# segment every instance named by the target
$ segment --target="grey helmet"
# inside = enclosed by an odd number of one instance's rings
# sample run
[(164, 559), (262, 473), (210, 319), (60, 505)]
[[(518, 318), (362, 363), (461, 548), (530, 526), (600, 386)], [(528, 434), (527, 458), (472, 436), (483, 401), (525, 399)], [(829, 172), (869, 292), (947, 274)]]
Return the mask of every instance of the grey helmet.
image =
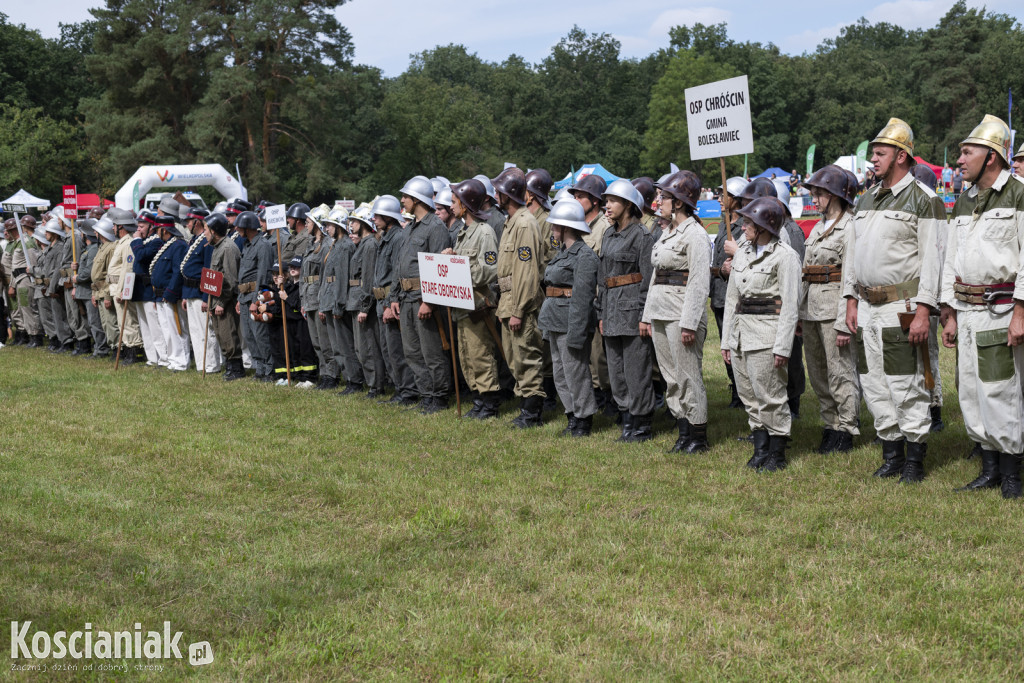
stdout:
[(638, 210), (642, 211), (644, 204), (643, 197), (629, 179), (621, 178), (612, 182), (606, 189), (602, 195), (602, 199), (611, 196), (618, 197), (632, 203)]
[(400, 202), (397, 198), (391, 195), (383, 195), (375, 200), (372, 209), (373, 214), (391, 218), (400, 223), (402, 219)]
[[(743, 178), (738, 176), (727, 178), (724, 188), (727, 193), (734, 198), (739, 196), (748, 183), (748, 181)], [(718, 190), (724, 189), (719, 185)]]
[(48, 246), (50, 243), (50, 241), (46, 234), (46, 229), (42, 226), (38, 226), (31, 236), (37, 241)]
[(94, 228), (96, 221), (95, 219), (90, 219), (86, 218), (78, 221), (76, 226), (84, 237), (95, 238), (96, 234)]
[(451, 209), (453, 202), (453, 197), (451, 188), (447, 185), (438, 192), (434, 200), (436, 205), (442, 206)]
[(423, 203), (431, 209), (434, 209), (434, 200), (433, 202), (434, 189), (430, 180), (424, 176), (418, 175), (408, 180), (400, 191), (400, 194), (406, 195)]
[(484, 185), (487, 195), (497, 204), (498, 201), (496, 192), (490, 179), (490, 178), (482, 174), (474, 176), (474, 178), (480, 181)]
[(779, 179), (775, 179), (772, 181), (775, 186), (777, 195), (779, 199), (788, 205), (790, 194), (790, 187), (786, 181)]
[(433, 193), (435, 198), (445, 189), (449, 187), (449, 182), (445, 179), (439, 176), (430, 180), (433, 189)]
[(47, 221), (43, 227), (46, 232), (60, 236), (61, 238), (66, 237), (66, 233), (61, 229), (60, 221), (56, 218), (52, 218)]
[(99, 219), (93, 227), (97, 234), (110, 241), (116, 240), (113, 221), (106, 215), (105, 215)]
[(585, 218), (585, 212), (579, 201), (570, 196), (556, 202), (549, 215), (546, 221), (552, 224), (570, 228), (586, 234), (591, 233), (591, 229)]
[(564, 187), (558, 190), (552, 202), (556, 204), (560, 201), (573, 198), (569, 191), (568, 187)]

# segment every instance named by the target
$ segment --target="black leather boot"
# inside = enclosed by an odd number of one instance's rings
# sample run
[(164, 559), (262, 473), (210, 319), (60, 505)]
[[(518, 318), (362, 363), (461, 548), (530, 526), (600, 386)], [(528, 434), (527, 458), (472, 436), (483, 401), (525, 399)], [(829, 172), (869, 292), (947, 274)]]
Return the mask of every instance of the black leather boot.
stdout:
[(574, 428), (576, 424), (576, 416), (572, 413), (566, 413), (567, 425), (560, 433), (561, 436), (567, 436), (571, 435)]
[(853, 435), (844, 431), (833, 431), (834, 438), (832, 443), (828, 452), (840, 452), (844, 453), (853, 450)]
[(837, 432), (827, 427), (823, 429), (821, 442), (818, 448), (813, 452), (823, 454), (829, 453)]
[(707, 423), (702, 424), (694, 424), (690, 426), (690, 439), (686, 444), (683, 451), (690, 454), (705, 452), (709, 450), (709, 444), (707, 438)]
[(651, 440), (653, 436), (652, 424), (653, 420), (653, 412), (643, 415), (633, 416), (633, 430), (630, 435), (629, 442), (645, 442)]
[(542, 425), (543, 396), (530, 396), (522, 399), (520, 410), (520, 415), (512, 420), (513, 426), (522, 429), (537, 427)]
[(896, 441), (882, 441), (882, 449), (883, 465), (874, 472), (874, 476), (882, 478), (887, 478), (897, 476), (902, 472), (906, 459), (904, 454), (904, 450), (906, 442), (902, 440)]
[(120, 358), (119, 363), (121, 366), (134, 364), (136, 360), (136, 356), (134, 347), (122, 346), (120, 353)]
[(475, 418), (480, 411), (483, 407), (483, 401), (482, 394), (477, 394), (473, 401), (472, 408), (463, 416), (469, 418)]
[(979, 476), (964, 486), (954, 490), (959, 491), (969, 491), (973, 490), (998, 487), (1001, 483), (1000, 468), (1000, 454), (998, 451), (986, 450), (982, 450), (981, 455), (981, 472)]
[(574, 437), (586, 437), (591, 435), (593, 419), (593, 416), (589, 416), (584, 418), (577, 418), (571, 434)]
[(752, 432), (752, 438), (754, 446), (754, 452), (752, 456), (745, 465), (753, 469), (759, 469), (764, 463), (768, 456), (768, 449), (770, 438), (767, 430), (760, 429)]
[(771, 435), (769, 441), (766, 458), (762, 466), (757, 469), (761, 472), (773, 472), (783, 470), (787, 465), (785, 453), (788, 437), (776, 435)]
[(225, 362), (226, 367), (224, 375), (224, 381), (231, 381), (241, 379), (245, 377), (245, 372), (242, 360), (240, 359), (229, 359)]
[(481, 408), (473, 418), (483, 420), (497, 416), (501, 402), (501, 396), (500, 392), (487, 392), (481, 395)]
[(999, 466), (1001, 477), (1001, 491), (1003, 499), (1019, 499), (1022, 495), (1022, 484), (1020, 474), (1020, 466), (1021, 460), (1020, 456), (1013, 454), (999, 453)]
[(684, 417), (677, 420), (678, 433), (679, 435), (675, 443), (669, 451), (669, 453), (678, 452), (682, 452), (690, 439), (690, 423)]
[(931, 421), (930, 432), (940, 432), (946, 427), (942, 419), (942, 410), (941, 406), (931, 406), (930, 411)]
[(621, 418), (622, 434), (615, 440), (618, 442), (629, 442), (631, 439), (632, 433), (634, 429), (634, 423), (635, 417), (630, 413), (626, 411), (620, 413)]
[(744, 405), (741, 400), (738, 394), (735, 384), (730, 384), (731, 396), (731, 401), (728, 407), (736, 409), (745, 409)]
[(545, 396), (543, 400), (543, 411), (546, 412), (555, 410), (557, 406), (558, 397), (553, 377), (544, 377), (543, 382), (543, 389), (545, 393)]
[(361, 383), (353, 382), (347, 382), (345, 389), (338, 393), (341, 395), (348, 395), (356, 393), (361, 393), (364, 387)]
[(42, 334), (35, 335), (31, 335), (27, 344), (27, 348), (37, 348), (42, 347), (44, 343)]
[(924, 466), (924, 462), (927, 452), (927, 444), (924, 442), (917, 443), (911, 442), (907, 442), (906, 447), (906, 460), (899, 481), (901, 483), (917, 483), (924, 480), (925, 476)]

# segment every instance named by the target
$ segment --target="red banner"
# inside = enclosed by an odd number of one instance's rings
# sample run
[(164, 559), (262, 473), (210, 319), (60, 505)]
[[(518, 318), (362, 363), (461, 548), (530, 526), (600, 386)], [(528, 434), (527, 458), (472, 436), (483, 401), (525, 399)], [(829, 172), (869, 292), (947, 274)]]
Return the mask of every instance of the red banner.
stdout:
[(77, 186), (73, 185), (69, 186), (63, 186), (63, 199), (62, 203), (64, 207), (65, 215), (66, 216), (73, 219), (77, 218), (78, 203), (77, 200)]
[(200, 286), (199, 288), (201, 292), (217, 297), (221, 295), (223, 284), (223, 273), (206, 268), (202, 268)]

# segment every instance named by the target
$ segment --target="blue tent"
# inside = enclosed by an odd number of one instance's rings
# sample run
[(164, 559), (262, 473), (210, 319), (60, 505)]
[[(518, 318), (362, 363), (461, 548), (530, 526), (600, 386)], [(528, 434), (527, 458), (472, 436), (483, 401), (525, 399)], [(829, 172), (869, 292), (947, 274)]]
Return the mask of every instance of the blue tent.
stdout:
[(767, 169), (760, 174), (751, 177), (751, 179), (758, 178), (771, 178), (772, 174), (775, 174), (776, 178), (788, 182), (791, 175), (791, 172), (778, 167), (772, 167)]
[(620, 177), (611, 173), (600, 164), (597, 164), (586, 164), (580, 167), (574, 174), (570, 172), (562, 179), (554, 183), (553, 187), (555, 191), (573, 185), (581, 178), (587, 175), (595, 174), (601, 177), (609, 184)]

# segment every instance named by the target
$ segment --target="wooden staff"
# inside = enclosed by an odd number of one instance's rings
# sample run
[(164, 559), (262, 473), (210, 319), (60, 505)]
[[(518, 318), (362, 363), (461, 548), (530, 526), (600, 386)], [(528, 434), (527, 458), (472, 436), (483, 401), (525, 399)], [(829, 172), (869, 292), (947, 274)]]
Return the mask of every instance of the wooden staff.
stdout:
[(725, 213), (725, 219), (726, 241), (733, 242), (734, 238), (731, 231), (731, 209), (725, 209), (725, 196), (728, 192), (727, 187), (727, 181), (724, 157), (720, 157), (720, 167), (722, 182), (722, 206)]
[(208, 296), (206, 316), (205, 331), (203, 349), (203, 362), (202, 360), (203, 367), (202, 374), (204, 380), (206, 375), (207, 355), (207, 348), (210, 331), (210, 307), (209, 298)]
[[(451, 344), (451, 353), (453, 373), (453, 380), (456, 394), (457, 410), (457, 415), (460, 420), (461, 418), (461, 400), (457, 372), (456, 360), (454, 344)], [(450, 308), (446, 307), (448, 318), (449, 337), (454, 340), (454, 334), (452, 330), (452, 318)], [(440, 330), (440, 321), (438, 321), (439, 327)]]
[[(285, 354), (287, 382), (289, 387), (291, 386), (290, 358), (287, 327), (286, 302), (283, 298), (280, 305), (283, 330), (283, 337)], [(286, 265), (282, 263), (281, 251), (280, 228), (275, 228), (277, 243), (277, 253), (279, 268), (279, 272), (283, 277)]]

